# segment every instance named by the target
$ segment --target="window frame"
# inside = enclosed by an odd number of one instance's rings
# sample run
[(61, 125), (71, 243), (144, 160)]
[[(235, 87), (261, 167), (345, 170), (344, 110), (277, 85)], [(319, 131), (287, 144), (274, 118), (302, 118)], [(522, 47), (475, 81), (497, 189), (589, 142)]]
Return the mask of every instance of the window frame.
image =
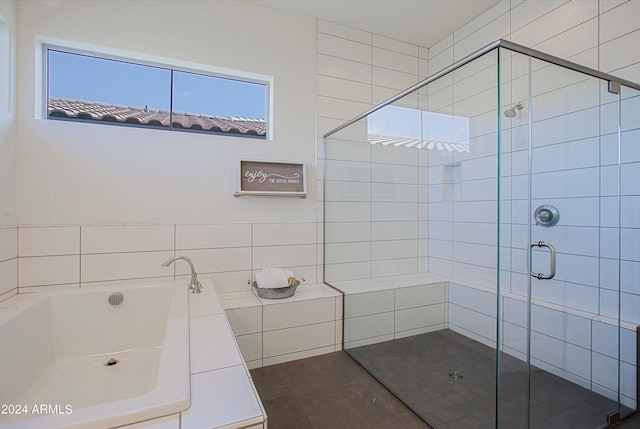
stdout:
[[(40, 72), (36, 74), (36, 118), (55, 121), (112, 125), (157, 130), (185, 132), (190, 133), (257, 139), (265, 141), (273, 141), (273, 108), (274, 78), (270, 76), (204, 64), (115, 49), (44, 37), (39, 37), (38, 41), (36, 67)], [(50, 118), (48, 114), (48, 50), (59, 51), (65, 53), (89, 56), (101, 59), (110, 60), (180, 72), (196, 74), (216, 78), (229, 79), (266, 86), (265, 110), (266, 114), (266, 136), (249, 135), (182, 128), (170, 126), (163, 127), (126, 123), (91, 121), (87, 120), (57, 117)], [(170, 97), (174, 87), (169, 87)], [(170, 112), (173, 114), (173, 105)]]

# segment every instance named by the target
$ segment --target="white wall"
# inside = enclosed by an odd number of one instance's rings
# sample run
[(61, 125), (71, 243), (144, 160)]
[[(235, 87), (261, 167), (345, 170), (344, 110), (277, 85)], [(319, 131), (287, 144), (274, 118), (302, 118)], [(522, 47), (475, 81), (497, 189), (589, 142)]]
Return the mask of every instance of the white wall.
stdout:
[(16, 60), (16, 43), (17, 5), (15, 0), (0, 2), (0, 227), (16, 225), (14, 188), (15, 184), (15, 150), (16, 142), (15, 119), (16, 107), (15, 96)]
[(15, 185), (15, 155), (16, 147), (15, 114), (15, 66), (17, 10), (16, 0), (0, 2), (0, 302), (17, 292), (17, 238), (14, 189)]
[[(315, 220), (315, 20), (252, 3), (238, 2), (168, 1), (120, 2), (89, 1), (45, 1), (18, 3), (18, 122), (19, 136), (16, 193), (19, 225), (179, 223), (305, 221)], [(274, 141), (268, 141), (41, 120), (36, 118), (36, 36), (52, 37), (172, 59), (274, 76)], [(309, 198), (279, 198), (233, 197), (236, 186), (235, 170), (238, 158), (296, 161), (307, 163)]]

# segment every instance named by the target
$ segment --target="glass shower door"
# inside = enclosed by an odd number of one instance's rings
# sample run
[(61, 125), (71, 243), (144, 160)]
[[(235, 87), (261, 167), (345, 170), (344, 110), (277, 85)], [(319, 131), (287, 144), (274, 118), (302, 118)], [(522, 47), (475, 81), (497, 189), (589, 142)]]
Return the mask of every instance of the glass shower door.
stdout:
[(528, 99), (518, 101), (522, 107), (519, 113), (526, 118), (529, 144), (519, 159), (528, 173), (519, 183), (528, 198), (519, 207), (527, 225), (520, 239), (520, 252), (527, 260), (526, 291), (527, 300), (528, 428), (597, 428), (617, 418), (619, 383), (618, 371), (619, 353), (619, 231), (620, 179), (619, 151), (620, 95), (609, 91), (608, 82), (535, 59), (529, 59)]

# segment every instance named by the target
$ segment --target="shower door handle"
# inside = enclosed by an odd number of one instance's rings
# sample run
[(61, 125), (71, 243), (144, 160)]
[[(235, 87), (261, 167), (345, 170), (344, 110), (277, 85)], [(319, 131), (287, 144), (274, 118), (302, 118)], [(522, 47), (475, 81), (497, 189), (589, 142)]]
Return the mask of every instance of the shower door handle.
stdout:
[(556, 270), (556, 251), (555, 247), (551, 244), (543, 241), (539, 241), (531, 244), (531, 248), (536, 247), (547, 247), (550, 251), (550, 270), (549, 274), (537, 273), (531, 272), (531, 276), (540, 279), (551, 279), (555, 276)]

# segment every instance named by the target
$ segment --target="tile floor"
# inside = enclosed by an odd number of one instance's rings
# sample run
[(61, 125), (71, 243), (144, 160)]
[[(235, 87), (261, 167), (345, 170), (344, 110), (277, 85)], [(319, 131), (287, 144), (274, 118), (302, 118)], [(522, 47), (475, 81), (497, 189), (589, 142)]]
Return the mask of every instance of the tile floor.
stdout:
[[(495, 350), (450, 330), (442, 330), (351, 349), (346, 351), (378, 380), (425, 420), (439, 429), (479, 429), (495, 427), (495, 411), (496, 371)], [(532, 429), (596, 429), (607, 423), (606, 415), (617, 408), (616, 402), (542, 370), (535, 369), (532, 373), (530, 421)], [(502, 353), (500, 365), (501, 378), (500, 397), (500, 428), (517, 429), (526, 427), (526, 363)]]
[(416, 429), (430, 429), (430, 427), (394, 396), (344, 352), (337, 352), (251, 370), (252, 377), (267, 413), (269, 429)]
[[(337, 352), (319, 356), (251, 370), (254, 382), (267, 412), (269, 429), (329, 429), (374, 428), (397, 429), (410, 428), (431, 429), (429, 425), (423, 421), (365, 370), (344, 352)], [(616, 429), (640, 429), (640, 414), (615, 426)], [(480, 427), (488, 429), (493, 428), (493, 423), (483, 423)], [(569, 429), (581, 426), (566, 426), (561, 429)], [(464, 429), (472, 426), (459, 424)]]

